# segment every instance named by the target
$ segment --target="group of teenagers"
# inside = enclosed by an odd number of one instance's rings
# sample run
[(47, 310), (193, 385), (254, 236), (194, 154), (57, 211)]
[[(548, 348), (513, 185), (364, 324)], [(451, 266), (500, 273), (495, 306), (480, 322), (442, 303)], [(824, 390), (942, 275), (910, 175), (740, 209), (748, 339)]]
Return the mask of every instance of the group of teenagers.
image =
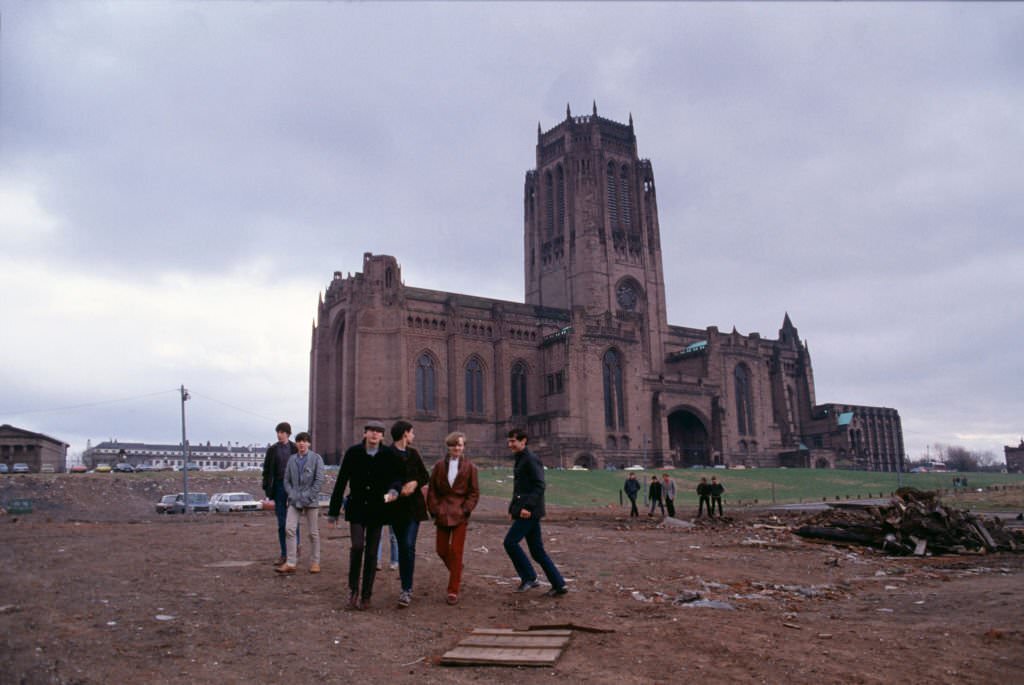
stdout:
[[(667, 509), (668, 516), (674, 518), (676, 514), (675, 509), (676, 486), (669, 473), (664, 473), (661, 478), (653, 477), (648, 488), (648, 500), (650, 504), (649, 516), (653, 516), (656, 507), (660, 508), (661, 514), (665, 515)], [(718, 515), (722, 517), (722, 495), (724, 491), (724, 486), (718, 482), (717, 477), (712, 477), (709, 484), (706, 478), (702, 478), (696, 488), (699, 499), (698, 512), (698, 519), (707, 510), (709, 516), (713, 516), (716, 506), (718, 511)], [(641, 485), (632, 471), (628, 476), (623, 486), (623, 490), (630, 501), (631, 507), (630, 517), (638, 517), (637, 496), (641, 489)]]
[[(350, 531), (348, 582), (348, 606), (358, 611), (370, 607), (377, 568), (377, 554), (384, 525), (390, 526), (397, 541), (400, 588), (397, 607), (406, 608), (412, 603), (417, 537), (421, 522), (432, 519), (436, 529), (436, 552), (448, 570), (446, 603), (457, 605), (461, 587), (464, 550), (469, 519), (480, 499), (478, 470), (465, 454), (466, 435), (455, 431), (445, 437), (446, 455), (428, 472), (418, 451), (412, 445), (416, 435), (412, 423), (401, 419), (390, 426), (391, 445), (384, 444), (385, 424), (373, 420), (365, 422), (362, 440), (344, 451), (328, 507), (327, 522), (336, 525), (342, 510)], [(302, 431), (291, 440), (291, 426), (286, 421), (276, 425), (277, 441), (268, 448), (264, 461), (262, 487), (267, 497), (275, 502), (280, 552), (274, 570), (282, 576), (297, 573), (300, 529), (307, 531), (312, 549), (308, 573), (320, 573), (319, 498), (326, 477), (323, 458), (311, 450), (311, 434)], [(504, 539), (504, 547), (519, 577), (518, 593), (540, 587), (536, 571), (520, 544), (525, 539), (531, 557), (541, 566), (552, 588), (546, 593), (554, 597), (568, 593), (566, 582), (543, 547), (540, 521), (544, 515), (544, 468), (539, 458), (527, 448), (528, 435), (519, 428), (508, 432), (507, 445), (515, 458), (513, 493), (508, 510), (512, 523)]]

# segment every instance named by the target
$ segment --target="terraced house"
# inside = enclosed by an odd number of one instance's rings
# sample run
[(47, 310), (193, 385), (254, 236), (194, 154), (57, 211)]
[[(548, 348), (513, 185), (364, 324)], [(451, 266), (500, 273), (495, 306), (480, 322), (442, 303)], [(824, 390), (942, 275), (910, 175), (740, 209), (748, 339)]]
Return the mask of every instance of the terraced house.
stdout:
[(451, 430), (465, 431), (474, 455), (505, 455), (504, 436), (510, 427), (524, 425), (547, 465), (599, 467), (644, 462), (648, 465), (812, 466), (894, 470), (905, 458), (899, 413), (889, 408), (817, 403), (810, 355), (789, 315), (780, 311), (781, 326), (775, 339), (752, 333), (674, 325), (667, 321), (656, 181), (651, 161), (639, 158), (632, 117), (624, 124), (598, 116), (595, 105), (592, 115), (567, 117), (549, 131), (537, 130), (536, 165), (524, 178), (524, 303), (406, 286), (396, 257), (365, 253), (361, 272), (346, 276), (337, 271), (321, 297), (311, 345), (309, 418), (317, 450), (332, 462), (360, 437), (364, 420), (406, 418), (416, 423), (418, 444), (430, 450)]

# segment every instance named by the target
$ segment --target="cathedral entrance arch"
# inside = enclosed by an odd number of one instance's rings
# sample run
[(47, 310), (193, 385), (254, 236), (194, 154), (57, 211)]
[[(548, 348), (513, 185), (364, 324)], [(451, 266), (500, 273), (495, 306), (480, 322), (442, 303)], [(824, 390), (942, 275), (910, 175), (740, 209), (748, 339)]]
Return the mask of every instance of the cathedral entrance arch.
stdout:
[(595, 469), (597, 466), (597, 461), (593, 455), (588, 453), (579, 453), (573, 462), (574, 466), (582, 467), (588, 469)]
[(705, 421), (695, 412), (689, 409), (682, 408), (671, 412), (668, 416), (669, 446), (677, 466), (710, 465), (711, 461), (711, 453), (709, 441), (709, 433)]

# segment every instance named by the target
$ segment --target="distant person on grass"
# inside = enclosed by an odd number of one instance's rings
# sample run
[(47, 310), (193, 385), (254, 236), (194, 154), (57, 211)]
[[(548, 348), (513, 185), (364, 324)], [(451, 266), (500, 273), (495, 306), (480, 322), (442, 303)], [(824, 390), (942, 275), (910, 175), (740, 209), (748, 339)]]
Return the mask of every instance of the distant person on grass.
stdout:
[(710, 508), (710, 488), (706, 477), (702, 477), (696, 489), (699, 499), (698, 518), (700, 518), (706, 509), (709, 516), (711, 515)]
[(266, 452), (262, 474), (262, 488), (267, 498), (273, 501), (277, 520), (277, 528), (280, 553), (273, 565), (278, 566), (286, 563), (287, 559), (286, 537), (287, 497), (284, 486), (284, 480), (288, 461), (297, 451), (297, 445), (289, 439), (293, 429), (288, 422), (281, 422), (276, 426), (277, 442), (269, 446)]
[(718, 482), (716, 477), (712, 477), (709, 487), (709, 493), (711, 500), (711, 515), (714, 516), (715, 507), (717, 507), (719, 517), (723, 516), (722, 507), (722, 495), (724, 491), (724, 486)]
[(665, 507), (663, 501), (663, 492), (661, 482), (655, 474), (650, 483), (648, 495), (650, 503), (650, 508), (648, 516), (653, 516), (656, 505), (660, 510), (662, 515), (665, 516)]
[(662, 488), (665, 504), (669, 517), (675, 517), (675, 512), (674, 501), (676, 494), (676, 485), (668, 473), (662, 475)]
[(641, 486), (634, 473), (630, 472), (624, 484), (623, 489), (631, 503), (631, 508), (630, 517), (639, 517), (637, 505), (637, 497), (640, 490)]
[(286, 541), (287, 558), (285, 563), (275, 569), (279, 574), (295, 574), (298, 559), (297, 540), (299, 521), (304, 519), (312, 548), (309, 573), (320, 573), (320, 543), (318, 527), (319, 503), (319, 494), (325, 478), (324, 463), (320, 455), (310, 450), (311, 436), (306, 432), (301, 432), (296, 437), (297, 453), (291, 457), (287, 465), (284, 486), (287, 494)]

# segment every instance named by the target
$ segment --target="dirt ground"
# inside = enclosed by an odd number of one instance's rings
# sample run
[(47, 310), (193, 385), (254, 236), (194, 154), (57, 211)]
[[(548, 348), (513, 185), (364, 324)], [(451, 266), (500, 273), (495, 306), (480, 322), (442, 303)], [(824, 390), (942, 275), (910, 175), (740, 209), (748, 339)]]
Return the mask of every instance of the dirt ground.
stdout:
[[(380, 571), (370, 611), (345, 609), (348, 532), (322, 523), (323, 573), (278, 577), (271, 568), (278, 551), (273, 513), (167, 516), (155, 514), (152, 506), (168, 482), (142, 474), (5, 477), (0, 483), (0, 501), (29, 496), (36, 506), (32, 514), (0, 516), (0, 683), (216, 683), (291, 682), (469, 683), (474, 682), (675, 683), (704, 678), (721, 683), (1024, 683), (1024, 554), (895, 559), (871, 550), (802, 541), (788, 531), (801, 515), (752, 512), (694, 527), (660, 526), (657, 518), (630, 521), (622, 508), (590, 510), (552, 508), (543, 525), (547, 548), (569, 582), (571, 593), (559, 599), (544, 598), (541, 590), (515, 595), (516, 578), (501, 543), (507, 525), (503, 501), (485, 500), (469, 525), (463, 593), (457, 606), (445, 605), (446, 572), (434, 552), (433, 525), (424, 524), (418, 541), (415, 596), (411, 608), (397, 609), (398, 572)], [(554, 668), (440, 666), (440, 656), (476, 627), (528, 627), (566, 623), (613, 632), (576, 631)], [(190, 478), (190, 488), (209, 492), (240, 489), (258, 492), (259, 473), (229, 477), (199, 474)]]

